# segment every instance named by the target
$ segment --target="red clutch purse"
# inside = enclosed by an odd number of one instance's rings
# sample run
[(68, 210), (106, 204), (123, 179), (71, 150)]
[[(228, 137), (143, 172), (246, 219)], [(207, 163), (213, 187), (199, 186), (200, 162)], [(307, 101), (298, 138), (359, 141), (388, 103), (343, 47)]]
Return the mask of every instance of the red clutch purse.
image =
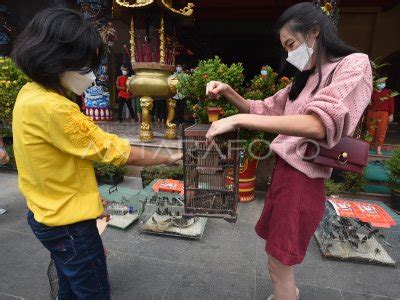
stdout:
[(362, 174), (364, 169), (368, 162), (368, 157), (369, 145), (367, 142), (351, 137), (343, 137), (336, 146), (330, 149), (319, 147), (319, 154), (317, 145), (313, 143), (309, 143), (306, 148), (304, 160), (323, 166), (355, 173)]

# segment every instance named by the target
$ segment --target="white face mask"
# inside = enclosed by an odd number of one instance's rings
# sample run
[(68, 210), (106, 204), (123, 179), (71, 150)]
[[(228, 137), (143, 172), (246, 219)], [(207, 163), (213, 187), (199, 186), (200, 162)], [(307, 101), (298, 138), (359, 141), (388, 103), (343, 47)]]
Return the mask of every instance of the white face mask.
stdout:
[(182, 72), (182, 67), (177, 67), (176, 70), (177, 74), (178, 73)]
[(305, 42), (302, 44), (296, 49), (288, 53), (288, 57), (286, 60), (302, 72), (302, 71), (311, 69), (311, 57), (313, 53), (313, 47), (315, 43), (315, 39), (313, 45), (311, 48), (307, 46), (307, 43)]
[(128, 73), (128, 71), (124, 70), (123, 69), (122, 73), (125, 77)]
[(96, 77), (92, 71), (88, 73), (84, 74), (81, 73), (77, 71), (67, 71), (62, 74), (60, 79), (63, 86), (68, 89), (70, 90), (79, 96), (83, 94), (86, 90), (86, 89), (92, 85), (96, 78)]
[(261, 70), (261, 74), (262, 76), (266, 76), (268, 74), (267, 70)]

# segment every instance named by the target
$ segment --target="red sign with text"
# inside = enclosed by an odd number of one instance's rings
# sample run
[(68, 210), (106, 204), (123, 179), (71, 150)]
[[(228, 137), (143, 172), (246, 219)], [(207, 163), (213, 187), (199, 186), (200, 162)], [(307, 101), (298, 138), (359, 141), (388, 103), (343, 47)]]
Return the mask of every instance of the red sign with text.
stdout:
[(334, 207), (337, 214), (342, 217), (349, 218), (355, 218), (361, 221), (369, 223), (373, 226), (377, 227), (388, 228), (397, 224), (384, 208), (377, 204), (361, 201), (349, 200), (337, 198), (330, 198), (329, 201)]
[(184, 185), (182, 181), (169, 179), (160, 179), (156, 181), (156, 182), (152, 187), (155, 192), (161, 192), (178, 193), (183, 194), (184, 189)]

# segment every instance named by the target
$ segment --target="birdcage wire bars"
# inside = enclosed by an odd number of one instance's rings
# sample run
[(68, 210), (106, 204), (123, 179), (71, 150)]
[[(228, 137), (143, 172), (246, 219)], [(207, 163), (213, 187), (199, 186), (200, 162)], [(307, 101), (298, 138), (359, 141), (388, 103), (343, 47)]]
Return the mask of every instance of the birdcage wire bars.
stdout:
[[(238, 147), (239, 136), (237, 130), (217, 137), (210, 143), (206, 141), (206, 134), (211, 125), (207, 124), (196, 124), (183, 130), (184, 182), (184, 193), (185, 215), (222, 218), (230, 222), (235, 222), (237, 218), (238, 190), (238, 179), (239, 157), (240, 147)], [(234, 178), (230, 181), (228, 177)]]

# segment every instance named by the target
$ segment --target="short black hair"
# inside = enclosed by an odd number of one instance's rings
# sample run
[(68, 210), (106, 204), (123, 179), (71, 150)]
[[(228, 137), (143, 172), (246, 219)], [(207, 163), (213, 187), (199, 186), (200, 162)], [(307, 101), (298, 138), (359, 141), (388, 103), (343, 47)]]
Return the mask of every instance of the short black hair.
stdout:
[(33, 80), (46, 88), (62, 94), (65, 89), (61, 86), (60, 75), (66, 71), (79, 71), (88, 72), (97, 70), (101, 64), (102, 57), (105, 51), (105, 47), (102, 39), (97, 31), (88, 21), (84, 19), (82, 14), (74, 10), (63, 8), (51, 8), (38, 12), (31, 21), (20, 34), (16, 41), (11, 55), (18, 67), (29, 77)]

